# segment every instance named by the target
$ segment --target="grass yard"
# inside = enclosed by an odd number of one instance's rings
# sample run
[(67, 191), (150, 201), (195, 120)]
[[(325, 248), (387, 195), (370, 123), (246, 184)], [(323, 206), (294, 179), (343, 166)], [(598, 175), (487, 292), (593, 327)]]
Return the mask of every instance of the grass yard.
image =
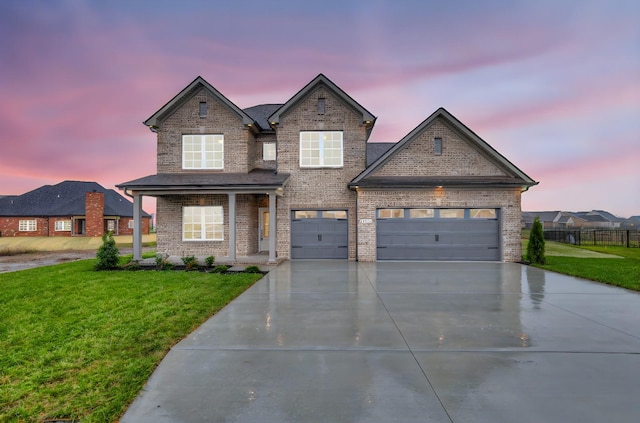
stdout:
[[(578, 247), (566, 244), (547, 241), (545, 245), (547, 264), (536, 266), (544, 269), (618, 286), (633, 290), (640, 291), (640, 248), (612, 247)], [(526, 241), (523, 241), (523, 252), (526, 252)]]
[(260, 278), (260, 274), (241, 274), (225, 275), (181, 271), (97, 272), (93, 270), (94, 259), (0, 275), (0, 421), (31, 422), (54, 418), (64, 418), (90, 422), (115, 422), (136, 396), (157, 365), (172, 346)]

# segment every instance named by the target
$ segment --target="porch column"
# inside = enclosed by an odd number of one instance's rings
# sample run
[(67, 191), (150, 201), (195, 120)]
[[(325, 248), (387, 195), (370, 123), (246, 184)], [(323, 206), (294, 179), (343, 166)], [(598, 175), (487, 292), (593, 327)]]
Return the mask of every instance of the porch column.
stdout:
[(236, 194), (232, 192), (228, 194), (229, 202), (229, 252), (228, 256), (230, 261), (236, 261)]
[(142, 260), (142, 223), (141, 219), (142, 211), (142, 196), (134, 193), (133, 196), (133, 217), (134, 221), (133, 232), (133, 260)]
[(269, 193), (269, 226), (270, 230), (269, 239), (269, 263), (276, 263), (276, 239), (277, 235), (276, 220), (276, 197), (275, 193)]

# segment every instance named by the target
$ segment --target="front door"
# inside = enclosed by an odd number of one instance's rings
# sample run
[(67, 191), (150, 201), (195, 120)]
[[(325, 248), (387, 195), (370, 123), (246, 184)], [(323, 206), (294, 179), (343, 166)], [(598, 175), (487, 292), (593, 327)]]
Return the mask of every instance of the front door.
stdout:
[(259, 208), (259, 251), (269, 251), (269, 245), (270, 229), (269, 225), (270, 219), (269, 208)]

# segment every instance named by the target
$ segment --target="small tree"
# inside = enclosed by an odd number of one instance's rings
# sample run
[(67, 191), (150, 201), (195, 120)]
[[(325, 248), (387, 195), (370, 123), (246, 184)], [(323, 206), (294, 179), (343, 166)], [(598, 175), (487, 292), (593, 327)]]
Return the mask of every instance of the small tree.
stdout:
[(96, 255), (97, 261), (95, 265), (95, 270), (112, 270), (118, 267), (119, 259), (119, 252), (111, 231), (107, 233), (103, 234), (102, 238), (103, 244), (99, 248)]
[(531, 230), (527, 247), (527, 259), (530, 263), (537, 264), (545, 264), (546, 260), (545, 255), (545, 243), (542, 225), (538, 217), (536, 216)]

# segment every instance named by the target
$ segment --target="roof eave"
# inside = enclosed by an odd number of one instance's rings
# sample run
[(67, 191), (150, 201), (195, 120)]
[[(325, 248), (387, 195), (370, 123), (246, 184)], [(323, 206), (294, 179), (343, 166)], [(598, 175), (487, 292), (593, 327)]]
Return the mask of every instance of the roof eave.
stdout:
[(323, 85), (360, 114), (361, 114), (361, 124), (366, 125), (370, 134), (377, 118), (323, 74), (320, 74), (307, 84), (271, 115), (268, 117), (268, 121), (272, 127), (280, 124), (280, 116), (285, 115), (290, 109), (294, 107), (314, 89), (319, 85)]

